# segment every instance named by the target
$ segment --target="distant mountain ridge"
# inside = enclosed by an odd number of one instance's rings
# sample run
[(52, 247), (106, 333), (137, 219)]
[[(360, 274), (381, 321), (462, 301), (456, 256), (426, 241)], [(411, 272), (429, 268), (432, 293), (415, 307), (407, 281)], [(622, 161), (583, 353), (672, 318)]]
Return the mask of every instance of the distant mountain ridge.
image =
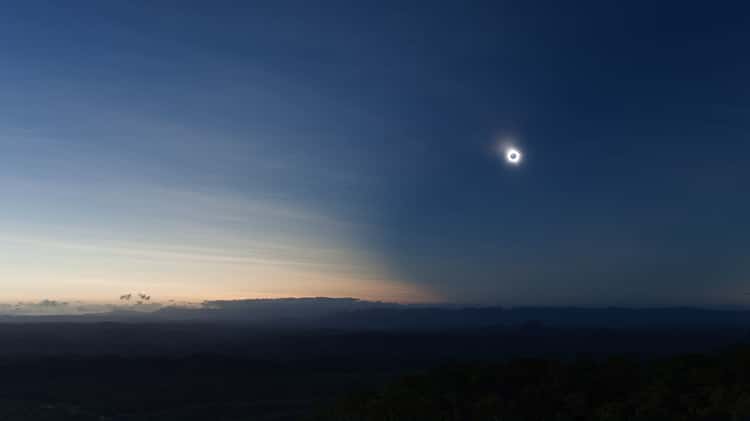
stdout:
[(306, 297), (300, 298), (229, 300), (206, 301), (200, 308), (164, 307), (152, 312), (122, 310), (85, 315), (33, 316), (0, 316), (0, 322), (232, 322), (302, 327), (362, 330), (445, 329), (471, 329), (514, 325), (564, 327), (637, 328), (660, 327), (750, 327), (750, 310), (718, 310), (682, 307), (633, 309), (629, 308), (524, 307), (514, 308), (492, 307), (462, 307), (446, 305), (404, 304), (361, 300), (350, 298)]
[(153, 313), (155, 317), (159, 318), (188, 320), (192, 319), (211, 320), (250, 321), (254, 322), (269, 321), (318, 320), (335, 314), (369, 310), (390, 310), (405, 307), (401, 304), (372, 301), (367, 301), (354, 298), (303, 297), (298, 298), (227, 300), (205, 301), (202, 308), (165, 307)]
[(710, 327), (714, 326), (731, 327), (750, 327), (750, 311), (736, 310), (717, 310), (694, 308), (656, 308), (640, 309), (618, 308), (532, 307), (508, 308), (497, 307), (429, 308), (415, 308), (406, 307), (393, 309), (370, 309), (351, 312), (344, 317), (332, 315), (324, 323), (341, 328), (360, 329), (364, 328), (379, 329), (438, 329), (481, 328), (516, 325), (560, 327), (609, 328), (621, 328)]

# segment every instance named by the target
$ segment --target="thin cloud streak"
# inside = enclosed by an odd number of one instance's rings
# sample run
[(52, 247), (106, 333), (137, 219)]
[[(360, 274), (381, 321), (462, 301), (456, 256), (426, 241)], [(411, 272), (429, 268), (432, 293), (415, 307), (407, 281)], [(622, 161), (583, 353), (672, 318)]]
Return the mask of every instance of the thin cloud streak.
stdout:
[[(292, 266), (310, 268), (326, 268), (335, 271), (336, 265), (318, 261), (312, 258), (306, 259), (292, 258), (290, 255), (299, 249), (287, 248), (287, 255), (275, 257), (244, 256), (228, 254), (221, 254), (219, 250), (214, 250), (190, 247), (178, 249), (172, 248), (157, 248), (152, 245), (126, 245), (118, 246), (114, 245), (90, 244), (44, 239), (37, 239), (21, 238), (2, 235), (0, 241), (33, 246), (55, 248), (101, 254), (108, 254), (153, 260), (203, 262), (224, 263), (248, 265)], [(266, 253), (271, 254), (278, 252), (280, 248), (267, 248), (263, 250), (259, 247), (254, 250), (260, 254)], [(341, 250), (336, 253), (343, 253)]]

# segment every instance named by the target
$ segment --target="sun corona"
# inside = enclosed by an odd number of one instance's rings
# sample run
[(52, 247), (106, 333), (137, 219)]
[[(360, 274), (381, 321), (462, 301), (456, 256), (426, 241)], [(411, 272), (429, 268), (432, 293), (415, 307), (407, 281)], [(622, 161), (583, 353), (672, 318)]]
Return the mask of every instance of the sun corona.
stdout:
[(507, 162), (513, 165), (519, 165), (522, 160), (522, 154), (518, 149), (514, 148), (507, 148), (505, 151), (505, 158)]

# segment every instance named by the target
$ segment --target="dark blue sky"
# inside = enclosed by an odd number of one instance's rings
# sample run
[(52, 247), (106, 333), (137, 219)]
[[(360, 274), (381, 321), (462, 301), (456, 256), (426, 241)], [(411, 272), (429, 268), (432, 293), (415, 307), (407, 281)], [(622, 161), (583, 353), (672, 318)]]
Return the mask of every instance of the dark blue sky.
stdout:
[[(750, 8), (739, 2), (342, 2), (157, 2), (29, 2), (0, 9), (0, 193), (9, 205), (0, 210), (1, 275), (11, 286), (0, 299), (80, 298), (101, 301), (132, 289), (183, 299), (300, 295), (347, 295), (400, 300), (430, 300), (527, 305), (746, 305), (750, 282), (750, 199), (748, 194), (750, 141)], [(519, 167), (506, 166), (493, 148), (502, 140), (510, 140), (525, 153)]]

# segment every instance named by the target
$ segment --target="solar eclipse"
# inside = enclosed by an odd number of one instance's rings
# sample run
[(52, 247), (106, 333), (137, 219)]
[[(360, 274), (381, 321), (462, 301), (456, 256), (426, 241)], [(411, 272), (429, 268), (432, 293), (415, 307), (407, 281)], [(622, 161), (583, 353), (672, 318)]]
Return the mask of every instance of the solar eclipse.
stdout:
[(510, 147), (512, 148), (507, 148), (505, 152), (505, 158), (507, 162), (513, 165), (519, 165), (522, 159), (522, 154), (518, 149), (514, 148)]

